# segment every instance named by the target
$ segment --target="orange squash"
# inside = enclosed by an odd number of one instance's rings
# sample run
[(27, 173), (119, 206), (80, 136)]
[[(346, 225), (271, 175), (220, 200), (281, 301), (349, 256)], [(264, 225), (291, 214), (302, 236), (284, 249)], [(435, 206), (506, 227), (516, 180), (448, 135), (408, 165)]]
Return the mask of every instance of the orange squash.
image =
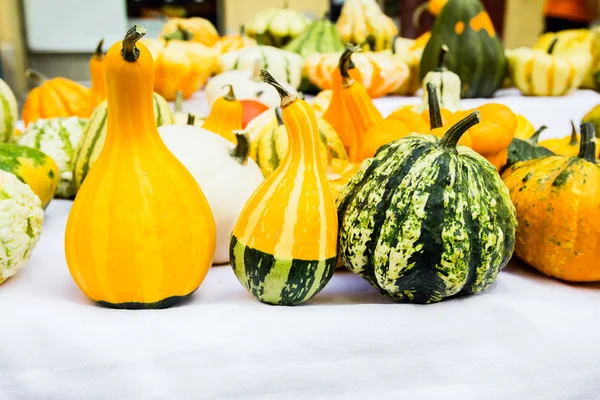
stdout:
[(257, 45), (257, 42), (253, 39), (241, 33), (239, 34), (226, 35), (221, 37), (216, 45), (222, 55), (223, 54), (239, 50), (246, 47), (252, 47)]
[(96, 49), (89, 62), (89, 66), (92, 86), (91, 91), (91, 105), (94, 110), (100, 103), (106, 99), (106, 87), (103, 66), (103, 62), (105, 55), (102, 49), (104, 40), (102, 39), (98, 44)]
[(91, 90), (71, 80), (62, 77), (58, 77), (51, 79), (46, 78), (37, 71), (27, 70), (25, 75), (38, 81), (40, 85), (30, 91), (23, 106), (22, 115), (23, 121), (26, 127), (30, 123), (42, 118), (47, 119), (58, 117), (64, 117), (77, 116), (83, 118), (88, 118), (91, 114), (92, 110), (91, 106)]
[(246, 204), (233, 230), (230, 246), (231, 264), (238, 279), (247, 290), (260, 301), (271, 304), (294, 305), (308, 300), (318, 293), (329, 281), (335, 269), (337, 257), (337, 215), (335, 203), (330, 189), (324, 164), (321, 160), (320, 144), (317, 122), (314, 112), (308, 103), (291, 94), (272, 78), (264, 69), (261, 73), (261, 79), (276, 88), (281, 97), (281, 107), (286, 130), (289, 136), (289, 147), (280, 165), (258, 188)]
[(174, 305), (191, 295), (199, 286), (208, 272), (215, 251), (216, 233), (212, 213), (205, 197), (192, 176), (167, 148), (160, 138), (154, 118), (153, 103), (153, 86), (154, 62), (148, 49), (137, 41), (146, 33), (142, 27), (135, 26), (127, 32), (123, 41), (112, 45), (105, 58), (105, 72), (109, 118), (106, 139), (101, 154), (80, 189), (70, 211), (65, 234), (65, 254), (70, 273), (81, 290), (93, 300), (109, 307), (134, 309), (143, 308), (162, 308)]
[(217, 44), (219, 40), (219, 35), (214, 25), (207, 19), (196, 17), (190, 18), (170, 18), (164, 25), (160, 35), (170, 40), (172, 39), (196, 42), (211, 47)]
[(242, 103), (236, 99), (232, 85), (224, 85), (229, 87), (229, 92), (217, 100), (213, 105), (209, 114), (201, 127), (215, 133), (235, 144), (237, 141), (234, 132), (242, 129), (243, 109)]

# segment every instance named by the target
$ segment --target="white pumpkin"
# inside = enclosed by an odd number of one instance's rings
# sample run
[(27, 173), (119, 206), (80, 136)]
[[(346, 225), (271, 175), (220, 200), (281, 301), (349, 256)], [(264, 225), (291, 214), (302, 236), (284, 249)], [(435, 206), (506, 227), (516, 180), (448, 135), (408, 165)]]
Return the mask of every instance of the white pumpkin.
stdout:
[(248, 157), (250, 143), (247, 134), (238, 136), (238, 145), (234, 145), (222, 137), (204, 129), (188, 125), (166, 125), (158, 128), (160, 134), (163, 141), (169, 149), (186, 167), (196, 180), (206, 197), (212, 210), (217, 232), (216, 249), (213, 261), (216, 265), (229, 262), (229, 246), (231, 233), (242, 209), (249, 198), (264, 179), (260, 169), (256, 163)]

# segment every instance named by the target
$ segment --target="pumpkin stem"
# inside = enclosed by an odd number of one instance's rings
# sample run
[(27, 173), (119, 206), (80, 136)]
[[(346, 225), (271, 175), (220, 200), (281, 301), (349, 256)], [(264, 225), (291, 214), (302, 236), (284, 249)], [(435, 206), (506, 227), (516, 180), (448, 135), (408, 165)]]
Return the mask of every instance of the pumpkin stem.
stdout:
[(224, 99), (228, 101), (235, 101), (236, 99), (233, 89), (233, 87), (231, 84), (227, 84), (222, 86), (222, 89), (226, 87), (229, 87), (228, 93), (223, 96)]
[(267, 70), (261, 69), (260, 73), (260, 77), (261, 81), (270, 85), (274, 87), (277, 91), (281, 98), (281, 108), (285, 108), (297, 101), (297, 96), (289, 93), (282, 85), (277, 82)]
[(558, 41), (558, 37), (556, 37), (551, 43), (547, 51), (547, 52), (550, 56), (553, 52)]
[(349, 73), (349, 69), (351, 69), (350, 65), (352, 64), (352, 68), (354, 68), (354, 64), (352, 62), (351, 57), (353, 53), (361, 51), (361, 46), (348, 46), (343, 53), (340, 58), (338, 67), (340, 71), (342, 78), (342, 85), (346, 88), (355, 83), (354, 79), (350, 77)]
[(438, 67), (436, 68), (436, 72), (442, 72), (447, 70), (447, 69), (444, 65), (446, 55), (449, 51), (449, 49), (447, 45), (443, 44), (441, 47), (440, 52), (438, 58)]
[(588, 122), (589, 123), (583, 123), (580, 128), (581, 132), (581, 139), (580, 150), (578, 154), (578, 157), (590, 162), (596, 163), (596, 144), (597, 140), (595, 134), (595, 129), (593, 124)]
[(178, 90), (176, 93), (176, 95), (174, 105), (174, 111), (177, 112), (181, 112), (183, 109), (183, 104), (182, 106), (183, 100), (183, 98), (182, 91)]
[(188, 30), (187, 30), (180, 25), (178, 25), (176, 30), (171, 33), (164, 35), (163, 34), (163, 39), (168, 40), (166, 41), (173, 40), (177, 40), (188, 41), (192, 40), (193, 36), (193, 34)]
[(418, 29), (420, 26), (420, 22), (421, 16), (425, 10), (427, 10), (429, 6), (429, 2), (428, 1), (419, 5), (414, 11), (412, 17), (412, 22), (414, 26)]
[(191, 113), (188, 113), (187, 124), (193, 126), (195, 123), (195, 115)]
[(579, 139), (578, 138), (577, 130), (573, 120), (571, 120), (571, 124), (572, 128), (571, 136), (569, 144), (570, 146), (574, 146), (578, 144)]
[(431, 129), (439, 128), (443, 126), (437, 93), (436, 86), (432, 83), (428, 82), (426, 85), (428, 96), (429, 109), (430, 121), (430, 125)]
[(481, 119), (480, 112), (476, 110), (458, 122), (450, 128), (448, 130), (444, 135), (440, 141), (440, 144), (442, 148), (448, 151), (452, 151), (456, 154), (456, 147), (458, 142), (465, 132), (475, 125), (479, 123)]
[(26, 78), (34, 80), (37, 85), (39, 85), (44, 82), (48, 80), (48, 78), (38, 71), (31, 69), (27, 69), (26, 68), (25, 73)]
[(284, 125), (284, 122), (282, 114), (282, 108), (280, 107), (276, 107), (275, 109), (275, 113), (278, 125), (279, 126)]
[(105, 54), (103, 51), (102, 46), (103, 48), (104, 39), (102, 38), (98, 43), (97, 47), (93, 55), (93, 57), (99, 60), (101, 60), (103, 59)]
[(124, 60), (128, 62), (136, 62), (140, 55), (140, 51), (136, 46), (137, 41), (141, 39), (146, 33), (146, 29), (139, 25), (135, 25), (130, 29), (128, 30), (123, 40), (121, 54)]
[(242, 165), (246, 165), (248, 160), (250, 148), (250, 141), (248, 132), (240, 130), (234, 130), (233, 133), (237, 139), (237, 143), (235, 147), (229, 151), (230, 156), (237, 162)]
[(530, 144), (535, 145), (538, 143), (541, 133), (547, 129), (547, 126), (543, 125), (526, 141), (530, 143)]

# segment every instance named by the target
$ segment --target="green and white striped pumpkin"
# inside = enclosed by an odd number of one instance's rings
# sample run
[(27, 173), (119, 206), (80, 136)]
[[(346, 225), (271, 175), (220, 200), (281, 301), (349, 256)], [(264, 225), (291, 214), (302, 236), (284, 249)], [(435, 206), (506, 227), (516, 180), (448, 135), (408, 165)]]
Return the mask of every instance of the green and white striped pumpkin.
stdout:
[(254, 46), (221, 55), (220, 60), (220, 72), (232, 70), (239, 70), (254, 71), (258, 69), (266, 69), (276, 80), (289, 83), (294, 89), (298, 89), (302, 80), (302, 75), (304, 63), (303, 57), (293, 52), (283, 50), (269, 46)]
[(73, 116), (74, 117), (60, 117), (49, 119), (39, 119), (33, 123), (29, 124), (26, 130), (16, 139), (18, 144), (39, 150), (52, 158), (56, 163), (58, 167), (60, 178), (56, 192), (54, 197), (61, 198), (73, 198), (76, 192), (72, 188), (73, 170), (73, 158), (76, 146), (82, 136), (83, 129), (87, 123), (88, 120)]
[[(107, 106), (107, 102), (103, 101), (95, 110), (86, 126), (81, 139), (76, 147), (73, 165), (73, 183), (75, 192), (79, 189), (99, 156), (104, 144), (106, 136)], [(154, 112), (157, 126), (170, 125), (175, 123), (174, 115), (167, 101), (162, 97), (154, 92)]]
[(16, 122), (18, 118), (18, 111), (17, 102), (14, 94), (8, 85), (0, 78), (0, 142), (8, 142), (14, 134)]
[(398, 302), (433, 303), (452, 296), (473, 294), (488, 288), (495, 280), (500, 269), (504, 267), (513, 253), (516, 227), (516, 214), (507, 189), (493, 165), (471, 149), (457, 145), (460, 136), (480, 119), (477, 111), (450, 128), (441, 140), (434, 136), (414, 134), (381, 147), (374, 158), (366, 160), (359, 171), (342, 190), (338, 203), (340, 253), (347, 268), (363, 277), (376, 288)]

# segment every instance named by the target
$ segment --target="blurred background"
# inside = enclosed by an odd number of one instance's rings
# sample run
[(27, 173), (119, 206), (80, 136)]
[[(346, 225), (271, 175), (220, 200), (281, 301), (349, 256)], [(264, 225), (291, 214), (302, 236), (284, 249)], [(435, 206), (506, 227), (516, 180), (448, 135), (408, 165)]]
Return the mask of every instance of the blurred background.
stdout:
[[(286, 0), (0, 0), (0, 76), (7, 81), (21, 101), (29, 86), (23, 74), (25, 67), (33, 68), (50, 77), (59, 75), (84, 82), (89, 80), (88, 60), (99, 39), (103, 37), (106, 43), (111, 43), (120, 39), (124, 31), (134, 23), (140, 23), (148, 29), (148, 36), (157, 36), (166, 17), (203, 17), (213, 22), (221, 34), (236, 33), (248, 16), (269, 7), (281, 7)], [(507, 48), (532, 44), (544, 27), (544, 12), (545, 0), (483, 0), (496, 28)], [(430, 29), (433, 18), (425, 12), (416, 20), (412, 15), (427, 0), (378, 0), (386, 14), (394, 19), (404, 37), (415, 38)], [(330, 10), (330, 19), (336, 20), (344, 0), (288, 0), (289, 7), (299, 10), (313, 18), (320, 16)], [(575, 3), (589, 0), (566, 0)]]

